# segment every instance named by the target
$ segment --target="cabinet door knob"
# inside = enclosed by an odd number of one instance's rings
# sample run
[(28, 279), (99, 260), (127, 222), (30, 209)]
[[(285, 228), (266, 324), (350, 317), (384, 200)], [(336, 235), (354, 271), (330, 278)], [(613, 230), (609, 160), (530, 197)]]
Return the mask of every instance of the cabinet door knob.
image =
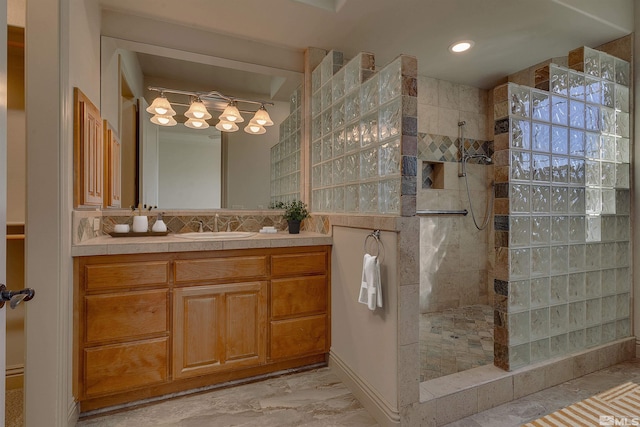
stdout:
[(5, 284), (0, 284), (0, 308), (4, 307), (5, 302), (9, 301), (10, 308), (14, 309), (22, 302), (31, 300), (35, 295), (35, 291), (31, 288), (27, 288), (17, 291), (13, 291), (7, 290)]

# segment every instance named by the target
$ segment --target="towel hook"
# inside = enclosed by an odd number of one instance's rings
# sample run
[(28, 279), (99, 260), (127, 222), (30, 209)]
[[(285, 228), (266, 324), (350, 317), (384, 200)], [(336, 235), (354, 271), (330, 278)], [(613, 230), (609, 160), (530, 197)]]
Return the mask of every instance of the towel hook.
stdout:
[[(375, 230), (368, 234), (365, 239), (364, 246), (364, 252), (377, 257), (380, 264), (384, 260), (385, 252), (384, 246), (380, 238), (380, 234), (381, 234), (380, 230)], [(375, 254), (369, 252), (368, 247), (369, 239), (372, 237), (375, 244)]]

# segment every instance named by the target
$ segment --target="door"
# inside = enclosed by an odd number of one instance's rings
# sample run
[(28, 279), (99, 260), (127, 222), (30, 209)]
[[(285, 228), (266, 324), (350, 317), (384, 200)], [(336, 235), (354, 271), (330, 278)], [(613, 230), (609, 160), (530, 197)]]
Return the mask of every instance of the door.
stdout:
[[(0, 171), (7, 171), (7, 165), (7, 50), (7, 30), (0, 32), (0, 74), (2, 77), (0, 83)], [(0, 173), (0, 238), (2, 242), (0, 245), (0, 283), (6, 283), (6, 212), (7, 190), (6, 173)], [(6, 353), (6, 307), (0, 310), (0, 378), (2, 379), (0, 387), (0, 425), (5, 425), (5, 379)], [(6, 0), (0, 1), (0, 28), (7, 28), (7, 4)]]

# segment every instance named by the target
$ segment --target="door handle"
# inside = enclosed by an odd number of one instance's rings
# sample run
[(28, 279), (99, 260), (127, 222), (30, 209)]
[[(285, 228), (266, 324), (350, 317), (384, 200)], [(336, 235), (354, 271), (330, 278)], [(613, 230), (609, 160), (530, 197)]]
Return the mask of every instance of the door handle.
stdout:
[(35, 291), (31, 288), (27, 288), (17, 291), (13, 291), (7, 290), (5, 284), (0, 284), (0, 308), (4, 307), (4, 303), (8, 301), (11, 308), (14, 309), (23, 301), (28, 301), (32, 299), (35, 295)]

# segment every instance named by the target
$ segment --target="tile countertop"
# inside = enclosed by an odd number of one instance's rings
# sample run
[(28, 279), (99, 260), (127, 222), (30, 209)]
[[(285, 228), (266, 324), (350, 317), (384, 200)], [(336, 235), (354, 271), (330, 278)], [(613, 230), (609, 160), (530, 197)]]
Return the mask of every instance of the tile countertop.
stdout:
[(101, 236), (72, 246), (71, 253), (73, 257), (85, 256), (148, 253), (221, 250), (280, 247), (309, 246), (332, 245), (332, 237), (328, 235), (312, 232), (301, 231), (300, 234), (290, 234), (286, 232), (280, 232), (272, 234), (262, 233), (257, 233), (253, 236), (248, 237), (205, 240), (193, 240), (177, 237), (172, 234), (165, 236), (133, 237), (119, 237), (115, 238), (108, 235)]

